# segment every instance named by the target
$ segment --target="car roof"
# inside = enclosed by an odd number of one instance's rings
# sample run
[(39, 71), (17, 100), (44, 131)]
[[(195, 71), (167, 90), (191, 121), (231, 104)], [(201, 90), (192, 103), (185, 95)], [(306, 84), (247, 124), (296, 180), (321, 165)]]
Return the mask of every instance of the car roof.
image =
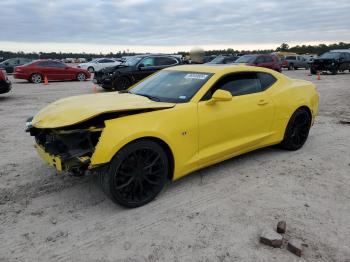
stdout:
[(265, 69), (267, 68), (253, 66), (239, 65), (232, 65), (210, 64), (201, 64), (199, 65), (180, 65), (163, 69), (166, 70), (179, 71), (192, 72), (211, 73), (215, 74), (217, 73), (221, 73), (240, 72), (244, 71), (257, 72), (265, 72), (274, 74), (274, 71), (270, 69)]

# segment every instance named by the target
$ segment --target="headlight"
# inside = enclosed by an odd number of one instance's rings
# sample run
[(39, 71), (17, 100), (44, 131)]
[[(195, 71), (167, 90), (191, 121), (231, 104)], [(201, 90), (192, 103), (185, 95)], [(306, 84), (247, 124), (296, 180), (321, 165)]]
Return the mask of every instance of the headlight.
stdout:
[(27, 132), (31, 131), (30, 130), (33, 126), (32, 125), (32, 121), (33, 117), (29, 118), (28, 118), (25, 125), (25, 131)]

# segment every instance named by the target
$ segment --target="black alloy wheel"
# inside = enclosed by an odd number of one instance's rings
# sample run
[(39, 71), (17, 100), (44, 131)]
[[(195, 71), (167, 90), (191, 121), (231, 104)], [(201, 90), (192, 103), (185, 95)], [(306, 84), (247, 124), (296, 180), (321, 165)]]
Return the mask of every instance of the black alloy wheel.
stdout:
[(114, 91), (118, 91), (125, 90), (131, 86), (131, 84), (130, 80), (126, 77), (119, 77), (115, 79), (112, 83), (112, 88)]
[(303, 146), (306, 141), (307, 140), (311, 124), (311, 117), (308, 111), (304, 108), (299, 108), (298, 110), (294, 112), (294, 113), (290, 119), (286, 129), (284, 139), (281, 143), (281, 146), (285, 149), (294, 151), (299, 149)]
[(162, 147), (156, 142), (149, 140), (139, 140), (129, 144), (119, 151), (112, 161), (108, 173), (101, 175), (101, 183), (104, 190), (114, 202), (126, 207), (131, 208), (142, 206), (153, 200), (159, 193), (166, 183), (169, 171), (169, 162), (166, 154)]

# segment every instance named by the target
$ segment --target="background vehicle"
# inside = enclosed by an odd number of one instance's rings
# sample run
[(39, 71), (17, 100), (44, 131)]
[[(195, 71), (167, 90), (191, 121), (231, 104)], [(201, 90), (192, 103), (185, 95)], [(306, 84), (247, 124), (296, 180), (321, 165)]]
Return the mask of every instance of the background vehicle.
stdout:
[(31, 59), (25, 58), (10, 58), (12, 59), (8, 59), (0, 63), (0, 69), (4, 69), (7, 73), (13, 73), (14, 69), (14, 67), (23, 65), (28, 63), (32, 61)]
[(219, 55), (209, 62), (206, 64), (231, 64), (235, 62), (238, 58), (237, 56), (231, 55)]
[(350, 52), (335, 52), (331, 51), (333, 52), (327, 52), (323, 54), (319, 57), (314, 59), (312, 63), (311, 62), (310, 73), (312, 74), (316, 74), (318, 70), (319, 71), (329, 71), (333, 74), (335, 75), (336, 74), (340, 71), (350, 70)]
[(87, 70), (91, 73), (95, 72), (107, 67), (119, 65), (121, 62), (114, 59), (106, 58), (98, 58), (86, 63), (82, 63), (77, 66), (78, 68), (82, 68)]
[(281, 63), (278, 57), (274, 55), (262, 54), (252, 54), (248, 55), (244, 55), (238, 58), (235, 62), (235, 64), (244, 64), (254, 66), (269, 68), (278, 72), (281, 72)]
[(27, 122), (28, 131), (35, 137), (36, 147), (41, 157), (59, 171), (79, 172), (83, 173), (88, 169), (98, 173), (105, 192), (116, 202), (127, 207), (135, 207), (143, 205), (153, 200), (162, 189), (168, 179), (175, 180), (199, 169), (256, 149), (276, 144), (287, 150), (298, 150), (304, 145), (318, 110), (318, 95), (314, 85), (307, 81), (291, 79), (275, 71), (263, 68), (247, 66), (184, 65), (173, 67), (160, 71), (124, 92), (84, 95), (61, 100), (44, 108), (32, 119)]
[(83, 81), (91, 77), (91, 73), (83, 69), (70, 67), (63, 63), (51, 60), (37, 60), (28, 64), (21, 66), (16, 67), (14, 73), (14, 78), (21, 79), (25, 79), (33, 83), (41, 83), (44, 79), (45, 76), (47, 76), (48, 80), (74, 80)]
[(282, 67), (284, 68), (288, 68), (288, 70), (292, 70), (293, 69), (297, 70), (298, 68), (302, 68), (309, 69), (309, 65), (308, 61), (309, 60), (304, 57), (299, 55), (292, 55), (288, 56), (285, 56), (282, 60)]
[(121, 64), (113, 67), (109, 67), (101, 70), (95, 73), (93, 81), (98, 84), (103, 88), (109, 90), (124, 90), (153, 73), (165, 68), (181, 64), (181, 59), (171, 55), (137, 55), (127, 60)]
[(6, 74), (6, 71), (0, 69), (0, 94), (6, 93), (10, 91), (12, 87), (11, 83)]

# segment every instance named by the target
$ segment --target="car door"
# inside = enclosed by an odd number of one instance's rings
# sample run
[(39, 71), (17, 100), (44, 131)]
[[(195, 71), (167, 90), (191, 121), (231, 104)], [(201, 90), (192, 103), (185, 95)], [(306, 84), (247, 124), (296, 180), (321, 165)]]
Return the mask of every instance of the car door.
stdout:
[(49, 81), (50, 80), (56, 80), (55, 75), (55, 73), (51, 66), (50, 66), (52, 61), (40, 61), (34, 69), (33, 67), (33, 72), (41, 74), (43, 78), (47, 77)]
[(339, 57), (340, 62), (339, 69), (340, 70), (349, 70), (350, 68), (350, 54), (346, 53), (341, 53)]
[(161, 68), (159, 64), (156, 64), (156, 60), (155, 57), (145, 57), (147, 58), (143, 58), (138, 64), (137, 67), (137, 71), (133, 74), (136, 81), (137, 81), (141, 80), (157, 71)]
[(62, 63), (54, 61), (50, 61), (49, 66), (51, 70), (52, 74), (52, 79), (55, 80), (70, 80), (75, 78), (75, 77), (73, 73), (70, 69), (71, 68)]
[[(199, 165), (204, 166), (210, 163), (224, 159), (231, 155), (238, 153), (262, 143), (271, 133), (271, 127), (273, 120), (274, 110), (274, 106), (272, 101), (268, 94), (263, 90), (260, 80), (256, 72), (245, 72), (226, 75), (216, 82), (204, 97), (198, 104), (199, 148)], [(231, 101), (223, 101), (212, 104), (206, 102), (217, 89), (228, 90), (233, 96)]]

